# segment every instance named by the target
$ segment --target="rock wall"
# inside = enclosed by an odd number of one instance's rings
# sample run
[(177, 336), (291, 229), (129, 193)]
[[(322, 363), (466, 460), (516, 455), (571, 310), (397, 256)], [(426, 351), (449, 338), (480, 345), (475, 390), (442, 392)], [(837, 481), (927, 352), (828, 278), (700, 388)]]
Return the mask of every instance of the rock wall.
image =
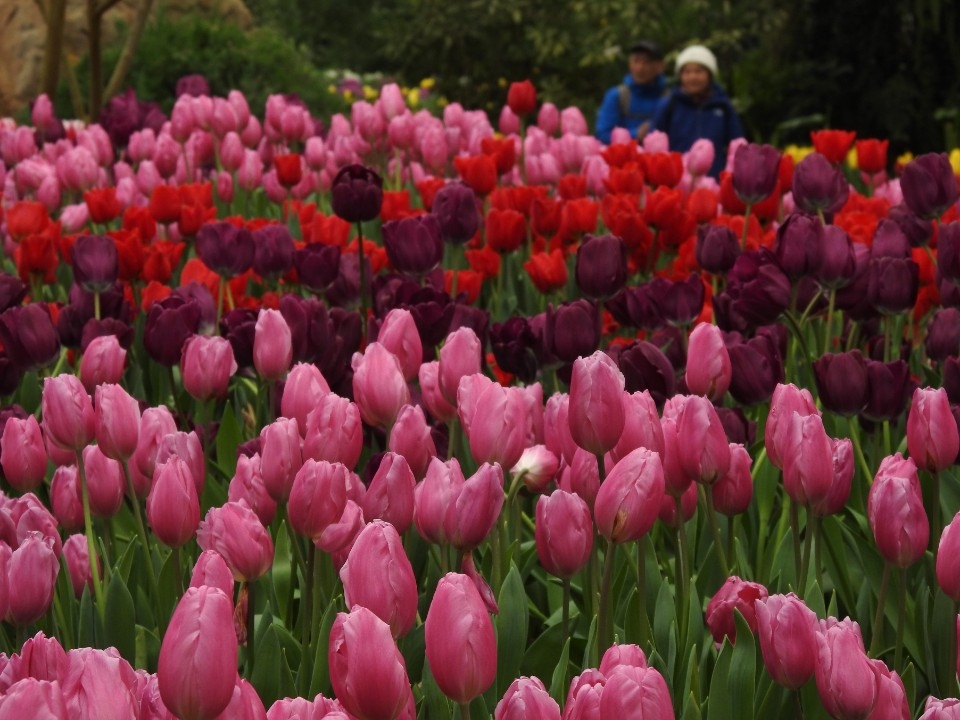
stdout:
[[(11, 116), (26, 107), (39, 91), (46, 34), (46, 27), (36, 0), (0, 0), (0, 117)], [(163, 12), (169, 16), (176, 17), (191, 13), (218, 18), (244, 28), (253, 27), (253, 17), (242, 0), (155, 0), (152, 13)], [(68, 57), (83, 57), (86, 53), (86, 0), (68, 0), (64, 33), (63, 52)], [(141, 0), (122, 0), (106, 13), (101, 24), (104, 49), (124, 41), (117, 30), (118, 23), (127, 25), (141, 7)]]

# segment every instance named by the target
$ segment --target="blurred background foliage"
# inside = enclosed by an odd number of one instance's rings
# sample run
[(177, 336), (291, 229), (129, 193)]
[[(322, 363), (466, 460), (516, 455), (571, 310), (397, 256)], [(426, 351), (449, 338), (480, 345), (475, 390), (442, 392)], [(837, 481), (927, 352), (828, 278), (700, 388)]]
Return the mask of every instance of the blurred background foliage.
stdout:
[(141, 98), (157, 100), (169, 109), (177, 77), (194, 71), (206, 74), (215, 93), (241, 88), (257, 110), (270, 92), (297, 92), (319, 117), (347, 109), (345, 97), (332, 91), (331, 70), (376, 73), (410, 87), (433, 77), (435, 93), (466, 106), (487, 109), (494, 123), (511, 81), (529, 78), (535, 83), (541, 100), (580, 107), (591, 124), (605, 88), (619, 83), (625, 72), (625, 49), (634, 38), (651, 37), (669, 51), (668, 60), (693, 40), (710, 45), (720, 61), (722, 80), (741, 111), (751, 139), (776, 143), (807, 142), (811, 126), (856, 130), (861, 137), (889, 137), (893, 150), (936, 151), (957, 145), (956, 119), (960, 96), (960, 4), (939, 0), (772, 0), (762, 3), (744, 0), (496, 0), (246, 0), (258, 26), (251, 33), (198, 17), (166, 18), (162, 7), (147, 27), (128, 80)]

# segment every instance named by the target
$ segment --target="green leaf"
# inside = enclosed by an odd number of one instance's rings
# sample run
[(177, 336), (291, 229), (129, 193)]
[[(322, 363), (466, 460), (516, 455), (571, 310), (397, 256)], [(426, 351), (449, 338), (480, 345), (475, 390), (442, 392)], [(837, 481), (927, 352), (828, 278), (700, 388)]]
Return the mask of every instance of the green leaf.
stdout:
[(673, 593), (668, 583), (663, 582), (656, 599), (653, 628), (654, 646), (665, 651), (669, 646), (671, 637), (676, 626), (676, 611)]
[(681, 720), (701, 720), (701, 710), (692, 691), (688, 695), (685, 700), (683, 708), (683, 712), (681, 716)]
[(398, 644), (405, 662), (409, 679), (413, 685), (421, 681), (425, 656), (425, 626), (421, 624), (414, 628), (399, 640)]
[(511, 563), (510, 569), (503, 583), (498, 601), (500, 610), (496, 620), (497, 640), (497, 679), (494, 695), (498, 700), (509, 685), (518, 675), (527, 641), (529, 618), (526, 592), (518, 570), (515, 564)]
[(275, 701), (284, 696), (282, 689), (283, 681), (281, 677), (281, 663), (285, 663), (275, 625), (271, 624), (265, 631), (256, 648), (256, 653), (254, 669), (250, 681), (256, 689), (266, 708), (270, 707)]
[(101, 647), (100, 640), (102, 633), (101, 623), (89, 587), (85, 586), (80, 601), (78, 634), (77, 641), (77, 647)]
[(525, 653), (519, 674), (534, 677), (544, 678), (550, 676), (556, 665), (556, 659), (561, 653), (564, 640), (562, 636), (562, 627), (557, 624), (549, 627), (531, 642)]
[(177, 575), (179, 568), (176, 562), (175, 554), (170, 552), (164, 562), (158, 581), (158, 586), (160, 597), (160, 610), (163, 616), (157, 619), (159, 628), (165, 629), (168, 622), (178, 601), (178, 582)]
[(562, 706), (566, 697), (570, 647), (570, 639), (568, 638), (564, 644), (561, 654), (553, 673), (549, 690), (550, 695), (558, 704)]
[(313, 697), (320, 693), (329, 694), (331, 690), (328, 668), (328, 649), (330, 632), (337, 613), (337, 602), (331, 602), (324, 614), (319, 628), (313, 641), (315, 646), (315, 657), (309, 695)]
[(231, 404), (227, 403), (221, 418), (216, 440), (217, 464), (228, 478), (235, 473), (237, 461), (236, 454), (236, 448), (242, 441), (242, 430), (237, 420)]
[(285, 519), (277, 529), (276, 534), (274, 560), (270, 576), (273, 584), (273, 588), (279, 607), (275, 608), (285, 625), (287, 621), (287, 613), (289, 605), (292, 572), (290, 539)]
[(110, 619), (104, 628), (104, 637), (107, 644), (115, 647), (128, 662), (133, 662), (136, 657), (136, 634), (135, 609), (132, 595), (118, 572), (114, 572), (107, 589), (105, 601), (106, 611), (106, 617)]
[(449, 701), (436, 684), (429, 667), (429, 663), (425, 661), (423, 671), (423, 679), (421, 685), (424, 700), (421, 707), (421, 713), (425, 712), (424, 717), (430, 720), (451, 720), (452, 715)]

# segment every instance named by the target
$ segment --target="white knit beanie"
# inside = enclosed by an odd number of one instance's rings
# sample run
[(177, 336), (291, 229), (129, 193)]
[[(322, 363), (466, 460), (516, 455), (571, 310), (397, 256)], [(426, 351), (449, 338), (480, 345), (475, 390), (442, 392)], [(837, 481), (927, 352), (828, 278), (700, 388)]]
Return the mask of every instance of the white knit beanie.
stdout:
[(713, 78), (717, 78), (718, 72), (717, 62), (713, 53), (706, 47), (702, 45), (692, 45), (684, 49), (677, 57), (675, 65), (678, 74), (687, 63), (696, 63), (706, 68), (710, 71)]

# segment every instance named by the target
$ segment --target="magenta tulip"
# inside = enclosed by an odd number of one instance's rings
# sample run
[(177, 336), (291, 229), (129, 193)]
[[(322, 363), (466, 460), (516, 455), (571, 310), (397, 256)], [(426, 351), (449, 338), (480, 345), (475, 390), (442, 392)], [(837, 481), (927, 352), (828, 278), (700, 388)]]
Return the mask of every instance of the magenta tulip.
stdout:
[(601, 485), (594, 504), (594, 514), (598, 532), (609, 541), (616, 543), (628, 542), (639, 539), (649, 531), (656, 520), (665, 486), (662, 464), (658, 455), (644, 448), (638, 448), (619, 461)]
[(392, 720), (399, 717), (407, 705), (410, 687), (405, 664), (386, 623), (365, 607), (355, 606), (350, 613), (338, 613), (330, 632), (328, 659), (331, 684), (338, 699), (349, 713), (360, 720)]
[(104, 518), (112, 518), (119, 510), (123, 503), (125, 488), (125, 483), (122, 466), (119, 462), (107, 457), (100, 449), (98, 445), (91, 445), (84, 448), (82, 454), (83, 467), (85, 474), (91, 512), (97, 517)]
[(238, 457), (235, 473), (228, 486), (228, 500), (234, 502), (242, 500), (253, 509), (262, 524), (269, 526), (275, 516), (277, 509), (277, 503), (267, 491), (260, 471), (261, 463), (259, 453), (252, 456), (242, 455)]
[(267, 529), (262, 525), (254, 512), (244, 502), (228, 502), (221, 507), (211, 508), (199, 525), (197, 532), (197, 541), (202, 550), (213, 550), (221, 554), (237, 580), (252, 581), (261, 577), (272, 566), (274, 551), (273, 542)]
[(425, 474), (431, 458), (437, 455), (437, 450), (432, 436), (431, 429), (427, 422), (422, 408), (417, 405), (404, 405), (399, 412), (395, 423), (390, 431), (388, 442), (389, 450), (405, 457), (412, 472), (417, 480), (422, 479)]
[(518, 461), (510, 470), (510, 474), (523, 483), (525, 488), (530, 492), (536, 494), (544, 492), (556, 476), (560, 466), (559, 458), (544, 445), (534, 445), (526, 448)]
[(188, 465), (178, 457), (174, 456), (157, 466), (153, 486), (146, 501), (146, 512), (148, 521), (153, 532), (159, 540), (170, 547), (181, 547), (195, 535), (200, 521), (200, 505), (195, 483)]
[(940, 699), (930, 696), (926, 701), (923, 714), (917, 720), (955, 720), (960, 719), (960, 700), (953, 698)]
[(492, 622), (483, 601), (472, 580), (464, 574), (448, 573), (439, 582), (425, 620), (425, 654), (436, 683), (445, 695), (462, 705), (470, 702), (489, 688), (496, 676), (497, 660), (496, 639)]
[(662, 675), (654, 668), (641, 668), (633, 666), (618, 666), (607, 679), (600, 698), (600, 718), (619, 718), (625, 720), (674, 720), (674, 713), (668, 688)]
[(545, 402), (544, 415), (544, 442), (559, 457), (569, 465), (573, 460), (574, 456), (578, 450), (583, 450), (576, 443), (571, 434), (569, 422), (569, 395), (564, 393), (555, 393)]
[(0, 694), (7, 693), (11, 687), (23, 679), (30, 678), (46, 681), (60, 681), (66, 669), (67, 659), (66, 652), (56, 637), (47, 638), (41, 631), (24, 642), (19, 652), (6, 659), (6, 663), (0, 675)]
[(86, 586), (93, 593), (92, 578), (92, 573), (86, 537), (80, 533), (71, 535), (63, 544), (62, 555), (65, 562), (69, 576), (70, 582), (76, 598), (80, 599)]
[(842, 621), (832, 618), (820, 622), (820, 631), (816, 634), (818, 657), (815, 667), (815, 677), (819, 695), (827, 712), (837, 720), (862, 720), (867, 717), (875, 705), (877, 697), (878, 671), (865, 652), (859, 625), (848, 618)]
[(769, 593), (762, 584), (743, 580), (731, 575), (708, 602), (705, 614), (705, 622), (715, 642), (720, 645), (726, 636), (733, 645), (736, 641), (736, 627), (734, 611), (739, 611), (754, 634), (758, 631), (755, 607), (755, 602), (764, 600)]
[(768, 457), (775, 467), (783, 470), (783, 464), (775, 442), (778, 427), (782, 419), (789, 419), (794, 411), (803, 416), (819, 414), (810, 392), (805, 389), (801, 389), (791, 384), (779, 384), (774, 391), (770, 401), (770, 409), (764, 429), (764, 444)]
[(98, 445), (103, 454), (114, 460), (125, 461), (133, 455), (138, 445), (141, 416), (139, 404), (128, 392), (119, 385), (101, 384), (95, 388), (95, 432)]
[(562, 466), (558, 474), (557, 483), (558, 487), (568, 492), (574, 493), (586, 501), (592, 512), (601, 483), (600, 471), (596, 456), (578, 447), (572, 461), (568, 466)]
[(439, 390), (446, 402), (457, 407), (459, 387), (462, 378), (482, 372), (482, 343), (474, 330), (468, 327), (462, 327), (448, 335), (439, 352), (438, 381)]
[(194, 398), (201, 401), (224, 397), (228, 389), (230, 378), (236, 373), (238, 368), (230, 342), (225, 337), (193, 335), (184, 343), (181, 361), (181, 366), (184, 389)]
[(557, 577), (570, 578), (586, 565), (593, 547), (593, 525), (589, 507), (584, 500), (574, 494), (558, 489), (548, 496), (539, 497), (536, 508), (535, 541), (540, 562), (546, 570)]
[(108, 720), (134, 717), (138, 711), (137, 676), (130, 664), (113, 648), (104, 650), (89, 648), (80, 648), (69, 651), (62, 681), (63, 693), (69, 716), (81, 720)]
[(454, 456), (445, 462), (437, 458), (432, 459), (423, 481), (417, 484), (414, 491), (414, 501), (413, 522), (419, 534), (428, 541), (436, 544), (448, 542), (444, 521), (447, 509), (455, 506), (456, 499), (465, 480), (459, 462)]
[(300, 433), (302, 437), (306, 435), (307, 421), (308, 414), (315, 408), (322, 397), (330, 392), (329, 385), (316, 365), (309, 363), (297, 363), (290, 371), (285, 382), (281, 402), (281, 414), (285, 417), (297, 420)]
[(83, 511), (78, 469), (75, 465), (66, 465), (57, 468), (53, 474), (50, 486), (50, 502), (53, 513), (63, 531), (69, 533), (84, 528)]
[(549, 694), (541, 681), (534, 677), (521, 677), (513, 681), (496, 707), (494, 714), (495, 720), (560, 720), (561, 715), (559, 705)]
[(587, 358), (579, 358), (574, 361), (570, 384), (568, 421), (571, 435), (578, 446), (596, 455), (602, 455), (616, 446), (624, 429), (625, 417), (622, 399), (625, 385), (624, 377), (613, 359), (605, 353), (599, 351)]
[(179, 431), (169, 433), (160, 438), (155, 463), (157, 467), (171, 457), (178, 457), (187, 463), (189, 467), (196, 486), (198, 496), (202, 496), (205, 483), (206, 463), (203, 448), (196, 431), (186, 432)]
[(260, 432), (261, 448), (261, 477), (268, 493), (277, 502), (284, 502), (289, 495), (296, 474), (303, 465), (299, 429), (297, 420), (281, 417), (264, 427)]
[(956, 602), (960, 602), (960, 513), (957, 513), (948, 525), (943, 529), (939, 543), (936, 559), (936, 574), (938, 583), (945, 594)]
[(712, 401), (718, 401), (724, 396), (731, 382), (732, 370), (730, 359), (721, 331), (717, 326), (707, 323), (701, 323), (696, 326), (689, 336), (685, 377), (688, 392), (705, 396)]
[(639, 447), (643, 447), (663, 455), (664, 445), (663, 431), (655, 402), (647, 389), (641, 392), (624, 393), (622, 398), (625, 420), (622, 434), (614, 447), (610, 450), (606, 459), (608, 466), (612, 466), (631, 451)]
[(676, 419), (672, 417), (664, 417), (660, 423), (663, 440), (663, 448), (660, 454), (664, 471), (665, 485), (665, 492), (673, 497), (682, 497), (693, 483), (692, 479), (684, 470), (680, 461), (680, 440), (678, 436)]
[(170, 411), (164, 406), (147, 408), (142, 414), (138, 442), (132, 459), (141, 475), (152, 480), (157, 460), (157, 455), (161, 441), (165, 435), (177, 432), (177, 426)]
[(890, 669), (880, 660), (872, 660), (877, 672), (878, 681), (877, 688), (877, 699), (874, 709), (868, 717), (868, 720), (911, 720), (912, 714), (907, 698), (905, 688), (902, 680), (898, 673)]
[(348, 497), (343, 513), (337, 521), (327, 526), (320, 536), (314, 542), (317, 548), (332, 555), (335, 567), (340, 568), (345, 563), (354, 542), (365, 525), (361, 506), (355, 501)]
[(404, 379), (409, 382), (417, 378), (423, 359), (423, 346), (412, 313), (408, 310), (400, 308), (394, 308), (388, 312), (381, 325), (377, 334), (376, 341), (381, 344), (398, 359)]
[(32, 414), (25, 419), (9, 418), (4, 425), (0, 443), (0, 463), (7, 481), (13, 488), (20, 492), (26, 492), (34, 489), (44, 480), (47, 467), (47, 456), (39, 423)]
[(58, 448), (68, 451), (78, 451), (91, 442), (95, 433), (95, 420), (93, 407), (90, 397), (77, 377), (68, 373), (52, 377), (45, 378), (41, 403), (44, 432)]
[(374, 520), (361, 531), (353, 544), (346, 562), (340, 569), (340, 577), (343, 583), (345, 600), (349, 609), (359, 605), (367, 608), (388, 624), (393, 637), (399, 638), (411, 630), (416, 619), (418, 596), (417, 581), (397, 530), (390, 524), (381, 520)]
[(262, 378), (269, 381), (282, 379), (289, 369), (293, 358), (292, 338), (291, 329), (279, 310), (261, 309), (256, 324), (253, 347), (253, 359), (255, 368)]
[(928, 543), (930, 530), (928, 518), (924, 509), (917, 470), (912, 460), (903, 458), (899, 452), (882, 460), (868, 495), (867, 516), (879, 551), (886, 561), (899, 568), (905, 568), (922, 558)]
[(600, 720), (600, 700), (606, 680), (605, 674), (596, 669), (586, 669), (571, 681), (566, 698), (562, 719), (567, 720)]
[(729, 470), (712, 488), (715, 509), (719, 512), (730, 517), (745, 512), (749, 508), (753, 495), (753, 481), (751, 472), (752, 458), (743, 445), (730, 443), (731, 460)]
[(338, 523), (343, 514), (347, 501), (347, 490), (349, 470), (343, 464), (307, 459), (295, 476), (288, 501), (288, 516), (291, 527), (299, 534), (309, 538), (314, 542), (318, 541), (328, 526)]
[(405, 458), (393, 452), (387, 452), (383, 456), (363, 498), (362, 507), (364, 518), (369, 521), (380, 519), (387, 521), (401, 533), (405, 532), (413, 521), (416, 480)]
[(487, 537), (496, 523), (504, 502), (504, 481), (503, 472), (500, 466), (483, 463), (474, 474), (455, 489), (451, 504), (447, 508), (443, 519), (444, 532), (449, 543), (462, 552), (471, 550), (479, 546)]
[(815, 613), (796, 595), (790, 593), (786, 595), (772, 595), (756, 602), (755, 609), (758, 636), (763, 659), (767, 671), (776, 682), (792, 690), (800, 688), (813, 676), (817, 659), (818, 649), (816, 637), (819, 627)]
[(361, 416), (366, 423), (373, 426), (389, 429), (395, 422), (400, 409), (405, 405), (410, 403), (410, 393), (397, 357), (379, 343), (374, 342), (367, 346), (363, 354), (356, 353), (352, 359), (354, 399), (360, 410)]
[(59, 561), (55, 552), (53, 540), (35, 532), (31, 532), (13, 552), (7, 564), (6, 582), (8, 587), (16, 590), (9, 593), (8, 602), (7, 619), (15, 625), (20, 626), (28, 625), (38, 620), (48, 611), (52, 603), (56, 580), (60, 567)]
[(954, 463), (960, 451), (960, 433), (951, 411), (950, 404), (945, 388), (918, 388), (914, 393), (906, 424), (907, 444), (910, 456), (918, 468), (934, 473), (941, 472)]
[(824, 516), (839, 513), (845, 506), (849, 497), (854, 473), (853, 445), (849, 438), (831, 439), (833, 466), (833, 476), (829, 491), (822, 501), (811, 506), (811, 510), (815, 515)]
[(338, 462), (349, 468), (355, 467), (363, 449), (363, 431), (360, 411), (357, 405), (342, 397), (333, 393), (326, 393), (318, 401), (315, 408), (307, 414), (302, 452), (304, 458), (311, 458), (317, 461)]
[(677, 530), (681, 523), (685, 523), (692, 519), (698, 507), (699, 493), (697, 484), (691, 482), (680, 497), (680, 506), (678, 514), (677, 498), (671, 494), (665, 493), (662, 497), (658, 514), (658, 518), (663, 524), (672, 529)]
[(232, 600), (218, 588), (202, 586), (189, 588), (180, 600), (172, 616), (161, 644), (157, 673), (159, 689), (164, 703), (180, 720), (212, 720), (226, 708), (231, 699), (237, 679), (238, 645), (234, 628), (234, 609)]
[[(702, 484), (711, 485), (728, 473), (730, 462), (730, 449), (724, 428), (713, 404), (703, 396), (685, 396), (679, 405), (676, 420), (678, 443), (678, 457), (683, 471), (693, 480)], [(671, 401), (677, 400), (682, 396), (675, 396)]]
[(61, 683), (57, 680), (49, 681), (27, 677), (12, 685), (6, 693), (0, 696), (0, 717), (4, 720), (18, 720), (22, 718), (44, 718), (44, 720), (71, 720), (72, 716), (68, 712), (63, 694)]
[(235, 582), (232, 572), (221, 555), (217, 551), (207, 550), (200, 553), (191, 575), (190, 587), (210, 586), (222, 590), (227, 597), (233, 599)]
[(818, 415), (801, 415), (794, 410), (790, 416), (780, 418), (774, 443), (782, 465), (785, 491), (793, 501), (804, 506), (816, 505), (823, 502), (829, 493), (833, 482), (833, 446), (824, 429), (822, 418)]
[(421, 392), (421, 397), (423, 404), (432, 417), (439, 422), (447, 423), (457, 417), (457, 407), (446, 400), (440, 390), (439, 383), (439, 360), (421, 364), (418, 375)]
[(468, 439), (471, 453), (477, 463), (498, 463), (505, 468), (512, 468), (521, 456), (526, 443), (526, 401), (522, 390), (515, 387), (505, 387), (479, 373), (462, 378), (457, 396), (458, 411), (462, 427)]

